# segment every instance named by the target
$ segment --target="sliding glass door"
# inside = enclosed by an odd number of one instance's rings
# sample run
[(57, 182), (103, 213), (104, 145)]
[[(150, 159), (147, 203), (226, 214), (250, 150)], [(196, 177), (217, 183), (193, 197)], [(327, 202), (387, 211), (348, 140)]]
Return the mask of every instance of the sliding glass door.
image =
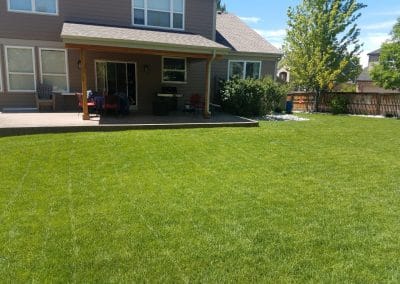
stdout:
[(137, 107), (136, 78), (136, 63), (121, 62), (96, 61), (96, 73), (97, 91), (101, 93), (106, 93), (110, 95), (126, 95), (129, 100), (130, 108), (133, 109)]

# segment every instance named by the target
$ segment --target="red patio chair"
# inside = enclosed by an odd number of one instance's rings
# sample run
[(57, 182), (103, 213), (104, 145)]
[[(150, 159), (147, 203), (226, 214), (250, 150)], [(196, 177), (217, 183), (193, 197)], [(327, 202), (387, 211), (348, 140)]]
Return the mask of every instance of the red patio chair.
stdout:
[[(77, 93), (75, 94), (78, 102), (78, 111), (83, 111), (83, 102), (82, 93)], [(96, 108), (96, 106), (95, 102), (91, 101), (88, 101), (87, 103), (89, 111), (89, 112)]]
[(189, 104), (189, 108), (190, 112), (197, 113), (195, 112), (199, 112), (201, 113), (204, 109), (204, 104), (203, 97), (198, 94), (194, 94), (190, 97)]

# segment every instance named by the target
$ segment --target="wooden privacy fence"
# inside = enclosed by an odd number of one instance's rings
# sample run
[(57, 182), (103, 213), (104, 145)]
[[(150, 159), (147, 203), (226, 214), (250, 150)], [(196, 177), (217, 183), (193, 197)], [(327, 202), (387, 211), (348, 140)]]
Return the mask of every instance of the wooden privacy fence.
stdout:
[[(342, 97), (346, 99), (347, 103), (347, 112), (351, 114), (374, 115), (395, 116), (400, 118), (400, 93), (390, 93), (386, 94), (374, 93), (329, 93), (321, 95), (319, 102), (319, 112), (332, 112), (331, 104), (332, 98)], [(296, 92), (288, 95), (288, 101), (293, 101), (293, 111), (310, 112), (315, 112), (315, 95), (311, 93), (300, 93)]]

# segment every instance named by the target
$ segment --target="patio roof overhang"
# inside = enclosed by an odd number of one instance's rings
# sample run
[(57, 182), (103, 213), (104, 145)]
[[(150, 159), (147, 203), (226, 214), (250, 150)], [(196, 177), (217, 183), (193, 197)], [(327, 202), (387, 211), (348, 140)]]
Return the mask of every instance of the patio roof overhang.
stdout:
[[(204, 117), (210, 118), (209, 106), (210, 98), (211, 65), (214, 60), (219, 58), (228, 53), (230, 49), (216, 42), (199, 35), (180, 32), (159, 31), (143, 29), (104, 26), (84, 24), (68, 23), (64, 23), (61, 36), (66, 48), (75, 48), (80, 50), (82, 93), (86, 94), (87, 88), (87, 70), (86, 51), (97, 51), (115, 53), (132, 53), (197, 58), (206, 60), (204, 106)], [(83, 120), (89, 120), (90, 118), (88, 110), (87, 97), (83, 95), (82, 98)]]
[(103, 26), (95, 25), (71, 23), (64, 23), (63, 28), (61, 33), (61, 37), (67, 48), (78, 48), (88, 50), (128, 53), (134, 53), (160, 55), (172, 55), (199, 58), (209, 58), (215, 55), (219, 57), (229, 53), (230, 49), (216, 42), (199, 35), (181, 32), (176, 32), (131, 28)]

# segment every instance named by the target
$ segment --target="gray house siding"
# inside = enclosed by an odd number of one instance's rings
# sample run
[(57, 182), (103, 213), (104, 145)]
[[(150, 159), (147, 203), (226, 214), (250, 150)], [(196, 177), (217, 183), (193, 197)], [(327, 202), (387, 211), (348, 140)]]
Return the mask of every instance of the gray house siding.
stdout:
[(277, 59), (260, 60), (256, 57), (242, 56), (238, 55), (236, 56), (227, 57), (222, 60), (217, 60), (213, 65), (212, 71), (213, 83), (211, 87), (211, 95), (214, 100), (217, 100), (218, 96), (218, 90), (219, 80), (228, 80), (228, 72), (229, 60), (257, 61), (261, 61), (262, 66), (261, 71), (261, 77), (270, 77), (274, 79), (276, 75), (276, 69)]
[(41, 40), (34, 41), (22, 39), (8, 39), (0, 37), (0, 56), (1, 54), (0, 62), (1, 72), (2, 78), (0, 78), (2, 85), (2, 89), (0, 92), (0, 109), (7, 107), (35, 107), (36, 103), (33, 93), (8, 92), (6, 65), (5, 50), (5, 46), (17, 46), (34, 47), (35, 61), (35, 68), (36, 78), (37, 84), (40, 80), (40, 71), (39, 52), (39, 48), (63, 48), (63, 43), (59, 42), (39, 41)]
[[(152, 110), (152, 103), (156, 94), (160, 91), (163, 86), (172, 86), (177, 87), (178, 93), (183, 94), (183, 98), (179, 99), (179, 103), (182, 104), (189, 99), (191, 95), (197, 93), (204, 94), (205, 66), (205, 62), (192, 59), (188, 59), (187, 64), (187, 68), (188, 76), (186, 84), (180, 84), (162, 83), (161, 73), (162, 63), (162, 57), (149, 55), (135, 54), (124, 54), (95, 52), (88, 52), (87, 57), (88, 87), (89, 90), (96, 90), (95, 60), (136, 62), (137, 78), (138, 113), (150, 113)], [(79, 59), (79, 50), (69, 50), (70, 82), (70, 88), (72, 92), (81, 91), (81, 83), (80, 72), (77, 67), (77, 62)], [(144, 66), (148, 65), (148, 69), (145, 73)]]
[[(60, 41), (60, 35), (63, 22), (73, 22), (88, 23), (119, 26), (126, 27), (132, 27), (131, 0), (116, 0), (112, 1), (106, 0), (59, 0), (59, 15), (44, 15), (10, 12), (7, 11), (7, 0), (0, 0), (0, 38), (8, 38), (38, 40), (55, 41)], [(186, 0), (185, 23), (185, 31), (191, 33), (200, 34), (210, 39), (214, 38), (215, 31), (214, 22), (214, 0)]]
[[(173, 86), (177, 87), (179, 93), (185, 96), (178, 102), (183, 105), (184, 102), (189, 100), (190, 96), (196, 93), (203, 94), (205, 91), (205, 61), (187, 58), (187, 83), (183, 84), (163, 83), (161, 78), (162, 70), (162, 57), (139, 54), (87, 52), (87, 58), (88, 90), (96, 90), (95, 60), (115, 61), (132, 62), (136, 63), (137, 76), (138, 112), (143, 113), (150, 113), (152, 109), (152, 101), (154, 100), (155, 94), (161, 90), (162, 86)], [(6, 72), (5, 67), (4, 60), (1, 60), (1, 73), (5, 79), (2, 82), (2, 92), (0, 92), (0, 109), (7, 107), (35, 107), (34, 93), (29, 93), (7, 92)], [(77, 64), (80, 57), (80, 50), (68, 49), (68, 69), (70, 92), (79, 92), (81, 89), (81, 74)], [(16, 43), (19, 45), (30, 46), (35, 46), (36, 63), (35, 67), (37, 83), (40, 82), (39, 47), (57, 47), (57, 44), (44, 43), (36, 41), (25, 41)], [(4, 45), (0, 44), (1, 58), (4, 58)], [(148, 71), (144, 71), (144, 65), (148, 65)]]
[[(89, 0), (81, 1), (75, 0), (67, 1), (59, 0), (59, 15), (43, 15), (11, 12), (7, 12), (7, 0), (0, 0), (0, 61), (2, 89), (0, 93), (0, 109), (6, 107), (35, 107), (34, 93), (26, 93), (8, 92), (7, 75), (5, 65), (4, 46), (11, 45), (35, 47), (36, 76), (38, 84), (40, 82), (39, 47), (47, 48), (51, 47), (60, 48), (64, 46), (60, 38), (61, 29), (64, 22), (77, 22), (128, 27), (132, 27), (131, 0), (118, 0), (111, 2), (107, 0)], [(128, 61), (137, 62), (138, 100), (139, 111), (147, 112), (151, 111), (151, 103), (156, 92), (160, 91), (162, 85), (161, 78), (161, 56), (131, 55), (124, 54), (96, 53), (88, 53), (88, 89), (95, 89), (95, 82), (94, 63), (96, 59)], [(215, 0), (186, 0), (185, 7), (185, 31), (190, 33), (199, 34), (210, 39), (215, 39)], [(171, 86), (176, 86), (179, 92), (188, 96), (195, 93), (204, 94), (205, 68), (205, 62), (188, 58), (187, 84), (167, 84)], [(81, 91), (80, 70), (76, 67), (80, 56), (78, 50), (68, 50), (69, 80), (70, 92)], [(149, 65), (149, 73), (144, 74), (143, 65)], [(185, 98), (181, 101), (189, 99)]]

